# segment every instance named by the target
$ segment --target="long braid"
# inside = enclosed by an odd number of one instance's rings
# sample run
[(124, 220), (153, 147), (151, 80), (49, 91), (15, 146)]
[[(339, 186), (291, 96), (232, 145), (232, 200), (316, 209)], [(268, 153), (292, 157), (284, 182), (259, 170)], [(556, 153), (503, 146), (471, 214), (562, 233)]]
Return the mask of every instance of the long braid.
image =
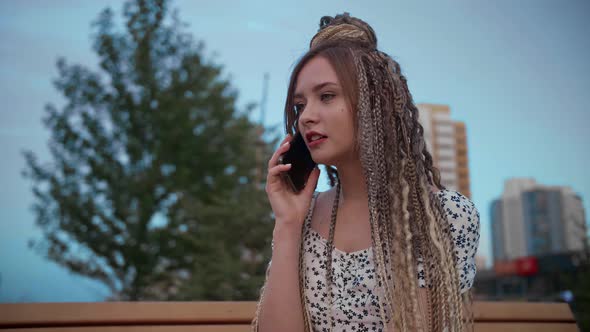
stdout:
[[(431, 241), (437, 251), (443, 262), (431, 260), (431, 262), (425, 261), (426, 271), (431, 272), (429, 278), (430, 282), (434, 279), (432, 275), (438, 276), (438, 280), (433, 281), (441, 286), (434, 288), (435, 297), (442, 294), (443, 298), (439, 298), (439, 302), (435, 299), (431, 305), (431, 311), (435, 313), (432, 315), (433, 321), (443, 321), (444, 326), (452, 326), (451, 320), (455, 321), (459, 325), (457, 329), (461, 330), (462, 320), (455, 317), (461, 317), (461, 313), (457, 313), (455, 309), (451, 311), (445, 309), (448, 303), (455, 304), (460, 303), (457, 299), (458, 293), (456, 269), (454, 267), (453, 262), (449, 260), (449, 254), (452, 254), (449, 234), (442, 235), (439, 226), (433, 231), (440, 234), (429, 234), (431, 238), (447, 239), (442, 241), (443, 245), (437, 247), (435, 241)], [(430, 171), (434, 175), (434, 179), (426, 176), (424, 180), (413, 181), (417, 186), (419, 182), (423, 187), (421, 191), (428, 194), (429, 191), (424, 184), (433, 180), (437, 181), (436, 172)], [(405, 138), (410, 137), (409, 141), (414, 141), (414, 145), (418, 145), (418, 149), (414, 149), (413, 152), (422, 150), (424, 153), (423, 143), (416, 139), (416, 135), (403, 135)], [(418, 134), (423, 134), (417, 120), (417, 112), (416, 115), (412, 117), (411, 121), (402, 121), (403, 125), (407, 122), (414, 124), (418, 124), (413, 126)], [(428, 219), (439, 225), (446, 221), (440, 213), (436, 217), (430, 216)], [(432, 169), (432, 165), (428, 165), (429, 157), (425, 155), (423, 159), (417, 158), (417, 164), (424, 160), (427, 164), (423, 165), (424, 169)], [(422, 201), (432, 204), (436, 197), (423, 196)], [(424, 209), (425, 204), (414, 204), (417, 210)], [(397, 95), (408, 96), (407, 89), (401, 93), (397, 93)], [(400, 98), (401, 104), (411, 99), (411, 97), (404, 100)], [(414, 222), (419, 222), (421, 218), (417, 215)], [(442, 327), (435, 326), (435, 330), (442, 330)], [(441, 272), (437, 274), (437, 270), (447, 270)], [(405, 81), (400, 85), (406, 87)], [(422, 250), (429, 253), (433, 250)], [(418, 172), (418, 174), (423, 174), (427, 172)], [(429, 255), (432, 259), (436, 255)], [(441, 284), (446, 283), (446, 288)], [(440, 307), (442, 310), (435, 310)], [(421, 139), (421, 135), (417, 135)], [(415, 168), (421, 169), (419, 166)], [(439, 265), (443, 265), (442, 269)]]
[[(407, 168), (411, 158), (410, 150), (406, 148), (405, 154), (403, 149), (399, 150), (401, 162), (401, 167), (397, 170), (402, 197), (401, 198), (401, 209), (393, 212), (400, 214), (400, 231), (404, 233), (402, 237), (398, 233), (396, 242), (400, 243), (402, 249), (398, 255), (400, 259), (393, 267), (394, 271), (399, 271), (399, 285), (401, 289), (410, 292), (410, 304), (409, 309), (406, 302), (397, 301), (396, 306), (401, 311), (404, 330), (408, 329), (412, 330), (416, 330), (416, 322), (418, 318), (417, 303), (416, 284), (415, 279), (417, 274), (415, 270), (413, 252), (414, 248), (412, 236), (410, 229), (411, 219), (414, 219), (408, 207), (410, 189), (407, 179)], [(394, 91), (393, 95), (388, 97), (393, 97), (393, 115), (401, 113), (404, 103), (403, 97)], [(403, 143), (407, 143), (407, 137), (404, 131), (404, 123), (400, 122), (401, 133), (400, 137)], [(403, 294), (396, 294), (397, 299), (401, 298)], [(397, 87), (393, 85), (393, 91)], [(402, 252), (406, 254), (404, 258)], [(405, 275), (401, 274), (405, 271)]]
[[(414, 225), (416, 225), (417, 233), (421, 235), (425, 233), (425, 225), (424, 216), (422, 213), (424, 206), (419, 199), (420, 189), (422, 182), (416, 172), (416, 165), (412, 159), (409, 160), (410, 165), (408, 173), (408, 177), (412, 184), (413, 188), (412, 202), (414, 207), (415, 215)], [(401, 120), (402, 126), (402, 132), (404, 137), (409, 137), (404, 123), (407, 122), (414, 124), (411, 120), (417, 121), (417, 112), (412, 118), (405, 121)], [(410, 153), (415, 153), (417, 150), (411, 151), (409, 139), (405, 141), (406, 150)], [(431, 270), (430, 265), (429, 263), (427, 270), (429, 273)], [(401, 88), (402, 84), (396, 84), (396, 87)], [(402, 92), (397, 93), (405, 96), (406, 94)], [(421, 242), (421, 250), (424, 251), (423, 246)], [(444, 309), (445, 303), (441, 303)], [(405, 117), (409, 117), (408, 112)], [(441, 321), (437, 317), (436, 321)], [(399, 74), (399, 68), (396, 69)], [(407, 99), (402, 102), (407, 102)], [(443, 312), (443, 317), (445, 316)]]
[[(403, 109), (403, 108), (408, 101), (407, 95), (402, 92), (399, 91), (399, 89), (395, 89), (397, 90), (395, 95), (398, 97), (394, 100), (394, 102), (397, 107), (395, 107), (396, 111), (401, 108)], [(444, 307), (446, 302), (449, 302), (448, 296), (445, 296), (446, 300), (442, 301), (437, 301), (443, 306), (443, 310), (442, 316), (447, 316), (442, 320), (445, 321), (450, 321), (450, 313), (447, 313), (447, 311)], [(413, 116), (415, 117), (406, 118), (404, 122), (404, 126), (405, 128), (405, 123), (411, 124), (413, 128), (417, 128), (419, 132), (421, 128), (418, 127), (417, 123), (417, 116)], [(422, 208), (420, 206), (424, 204), (416, 204), (415, 202), (418, 198), (414, 198), (414, 205), (413, 203), (414, 208), (413, 211), (418, 211)], [(407, 140), (406, 142), (414, 141), (412, 139), (413, 137), (406, 134), (407, 135), (401, 135)], [(360, 102), (358, 108), (358, 112), (362, 114), (362, 109), (363, 109), (367, 108), (362, 106), (362, 102)], [(362, 85), (361, 83), (359, 88), (361, 91), (359, 98), (361, 101), (363, 98), (363, 92)], [(420, 218), (420, 214), (413, 213), (415, 214), (413, 215), (418, 215), (413, 218), (415, 222), (419, 222)], [(411, 149), (413, 150), (407, 149), (409, 150), (408, 154), (409, 156), (413, 156), (416, 150), (417, 149)], [(375, 182), (371, 181), (370, 177), (367, 177), (367, 182), (370, 189), (372, 183), (374, 183)], [(379, 273), (384, 275), (380, 279), (386, 280), (385, 275), (381, 269), (378, 269)], [(403, 304), (401, 305), (397, 305), (396, 308), (403, 312), (402, 308)], [(359, 127), (362, 125), (363, 121), (359, 115)], [(421, 143), (421, 147), (419, 144), (418, 151), (425, 149), (421, 149), (424, 145), (422, 141)], [(359, 73), (359, 82), (363, 81), (362, 80), (362, 73)], [(371, 121), (373, 126), (375, 125), (374, 121), (374, 117), (370, 117)], [(400, 278), (400, 284), (405, 284), (404, 279)], [(377, 109), (379, 109), (378, 105), (373, 105), (372, 108)], [(380, 260), (378, 256), (376, 264), (379, 265), (379, 261), (382, 261)], [(433, 265), (432, 263), (426, 265), (427, 267), (428, 268)], [(379, 135), (374, 133), (373, 132), (374, 137), (379, 137)], [(376, 155), (381, 155), (380, 151), (377, 151)], [(426, 181), (430, 180), (429, 182), (433, 180), (430, 178), (426, 178)], [(375, 243), (375, 248), (379, 248), (380, 246), (376, 244)], [(442, 289), (447, 288), (448, 290), (448, 287), (436, 287)], [(408, 265), (405, 261), (402, 265), (406, 266)], [(376, 237), (377, 239), (379, 236), (379, 232), (377, 232)], [(409, 199), (406, 197), (407, 198), (402, 198), (402, 201)], [(375, 151), (373, 150), (368, 150), (374, 153), (375, 153)], [(406, 319), (403, 317), (400, 318), (405, 321)], [(412, 298), (416, 298), (415, 297), (412, 293)], [(366, 173), (373, 174), (375, 173), (369, 172)], [(442, 253), (441, 256), (444, 256), (444, 253)], [(369, 201), (371, 201), (371, 199), (369, 196)], [(423, 134), (420, 131), (419, 134)], [(415, 181), (411, 181), (415, 183), (417, 182)], [(448, 280), (450, 278), (444, 278)], [(376, 255), (379, 256), (379, 253)], [(398, 72), (399, 74), (399, 70), (398, 68)], [(396, 264), (394, 263), (394, 265), (398, 265)], [(433, 312), (432, 308), (430, 308)], [(396, 85), (399, 86), (401, 85)], [(449, 324), (444, 324), (447, 325)]]
[(331, 330), (332, 324), (331, 308), (332, 302), (332, 253), (334, 249), (334, 241), (336, 221), (337, 213), (341, 191), (341, 185), (338, 181), (336, 188), (336, 192), (334, 200), (333, 208), (331, 214), (331, 219), (329, 231), (329, 236), (327, 246), (326, 277), (327, 284), (328, 310), (328, 325)]
[[(444, 273), (447, 273), (447, 282), (451, 284), (444, 287), (451, 299), (442, 303), (443, 309), (443, 320), (450, 321), (450, 317), (462, 317), (456, 311), (458, 302), (458, 292), (456, 270), (453, 264), (452, 259), (454, 252), (452, 248), (451, 238), (446, 233), (447, 236), (438, 236), (443, 239), (443, 246), (442, 259), (447, 262), (443, 265)], [(422, 135), (423, 129), (418, 121), (418, 116), (417, 107), (413, 106), (407, 108), (411, 110), (412, 122), (415, 126), (414, 134), (413, 136), (415, 143), (414, 153), (421, 152), (424, 150)], [(407, 88), (407, 83), (399, 68), (398, 64), (394, 63), (395, 70), (399, 73), (399, 78), (402, 83), (397, 86), (403, 87), (403, 91), (399, 95), (405, 96), (407, 100), (411, 102), (411, 95)], [(424, 181), (418, 181), (415, 185), (418, 190), (421, 186), (423, 192), (431, 192), (425, 186)], [(446, 222), (441, 213), (430, 220), (436, 220), (438, 225), (442, 225), (441, 222)], [(455, 304), (452, 308), (452, 313), (444, 314), (446, 303)], [(428, 197), (424, 196), (424, 201), (430, 201), (430, 204), (436, 204), (436, 197)], [(417, 157), (418, 169), (420, 169), (422, 159)], [(426, 172), (418, 172), (418, 174), (423, 174)], [(418, 217), (416, 221), (422, 219)], [(461, 319), (458, 323), (461, 324)], [(407, 137), (410, 135), (403, 135)], [(441, 212), (439, 207), (438, 211)]]
[[(392, 245), (392, 241), (389, 240), (386, 232), (390, 231), (392, 225), (391, 220), (389, 199), (387, 190), (390, 186), (390, 178), (388, 178), (387, 165), (385, 158), (372, 158), (377, 161), (377, 172), (373, 175), (376, 179), (373, 181), (381, 185), (377, 189), (378, 196), (377, 201), (381, 215), (380, 222), (380, 227), (378, 230), (380, 238), (385, 238), (385, 244), (378, 250), (383, 250), (385, 258), (385, 262), (384, 267), (390, 266), (387, 258), (391, 259)], [(384, 141), (386, 138), (386, 134), (384, 130), (384, 115), (382, 107), (382, 98), (375, 96), (373, 103), (374, 114), (373, 123), (377, 130), (376, 136), (380, 139), (377, 148), (377, 155), (385, 155)], [(393, 274), (391, 268), (380, 269), (384, 279), (387, 278), (387, 283), (390, 290), (393, 288), (393, 292), (387, 291), (385, 294), (388, 306), (393, 308), (394, 298), (400, 295), (401, 290), (405, 289), (404, 285), (392, 286), (390, 283), (390, 275)], [(383, 84), (383, 80), (378, 75), (373, 66), (369, 64), (366, 67), (372, 79), (372, 91), (376, 90)], [(405, 312), (407, 310), (405, 304), (395, 310), (402, 313), (400, 322), (403, 328), (407, 323)], [(403, 253), (406, 250), (400, 250), (399, 253)], [(404, 256), (398, 255), (400, 258)]]
[[(399, 280), (397, 287), (400, 291), (409, 289), (411, 293), (410, 307), (405, 302), (400, 305), (396, 306), (399, 314), (403, 331), (406, 329), (415, 330), (416, 327), (415, 322), (418, 318), (417, 302), (416, 297), (416, 273), (414, 264), (410, 263), (414, 261), (413, 256), (413, 245), (412, 234), (409, 229), (410, 212), (408, 211), (407, 198), (410, 189), (403, 176), (399, 177), (402, 190), (401, 209), (403, 221), (400, 226), (403, 227), (398, 227), (399, 231), (394, 238), (397, 238), (394, 243), (399, 243), (401, 248), (398, 253), (407, 253), (405, 257), (400, 254), (396, 255), (400, 258), (394, 265), (394, 271), (402, 271), (401, 267), (406, 266), (406, 277), (398, 278)], [(401, 168), (399, 168), (399, 175), (405, 174), (405, 162), (402, 161)], [(376, 99), (375, 108), (380, 105), (380, 99)], [(376, 61), (379, 61), (378, 54), (372, 53)], [(399, 298), (403, 294), (395, 294), (395, 298)], [(386, 77), (383, 81), (387, 80), (387, 75), (383, 75)], [(380, 84), (375, 84), (375, 86), (383, 86)], [(409, 320), (410, 315), (414, 318)], [(384, 73), (380, 69), (380, 74)], [(403, 231), (403, 236), (399, 233)], [(374, 72), (374, 70), (369, 71)]]
[[(432, 299), (431, 308), (442, 308), (433, 312), (431, 319), (432, 331), (444, 331), (443, 326), (440, 324), (443, 319), (441, 311), (444, 312), (443, 308), (446, 304), (443, 298), (443, 294), (447, 291), (447, 287), (445, 287), (445, 279), (437, 264), (440, 262), (441, 250), (437, 240), (439, 236), (431, 223), (435, 222), (434, 215), (429, 211), (425, 209), (425, 213), (427, 216), (429, 221), (428, 225), (426, 225), (432, 246), (426, 246), (426, 253), (424, 263), (427, 280), (429, 282), (431, 299)], [(423, 189), (423, 201), (427, 192)]]
[[(402, 191), (396, 188), (401, 188), (401, 172), (397, 171), (402, 169), (404, 161), (402, 160), (401, 155), (398, 151), (398, 144), (390, 144), (388, 150), (392, 154), (393, 158), (388, 159), (388, 174), (391, 181), (389, 188), (388, 187), (389, 196), (387, 200), (389, 202), (392, 213), (392, 219), (387, 228), (389, 233), (387, 238), (391, 245), (391, 250), (388, 254), (391, 259), (391, 264), (392, 268), (388, 269), (389, 273), (394, 273), (395, 269), (401, 265), (402, 256), (398, 254), (403, 252), (400, 239), (402, 237), (401, 232), (401, 221), (395, 211), (401, 211), (404, 199)], [(394, 313), (396, 318), (394, 322), (396, 322), (395, 330), (401, 331), (402, 329), (398, 322), (401, 324), (401, 310), (396, 309)], [(403, 296), (404, 290), (400, 285), (394, 288), (395, 292), (394, 297)], [(398, 134), (395, 130), (388, 133), (392, 136), (392, 141), (396, 142), (398, 138)], [(390, 121), (395, 122), (391, 125), (395, 126), (397, 122), (392, 115)], [(394, 283), (399, 284), (400, 282), (394, 279)]]
[[(424, 234), (424, 225), (426, 224), (425, 215), (422, 213), (423, 209), (423, 205), (419, 198), (421, 192), (419, 183), (419, 177), (417, 176), (415, 163), (410, 157), (406, 174), (412, 186), (412, 194), (411, 201), (415, 218), (413, 223), (417, 236), (419, 239), (416, 244), (420, 248), (416, 251), (420, 258), (424, 259), (423, 251), (424, 243), (422, 234)], [(407, 134), (405, 126), (402, 123), (402, 132), (405, 137)], [(406, 148), (409, 152), (410, 149), (409, 142), (406, 142)], [(413, 268), (415, 265), (411, 264)], [(411, 278), (413, 282), (415, 279)]]
[(307, 303), (307, 299), (305, 295), (305, 290), (307, 287), (305, 280), (305, 273), (306, 269), (304, 255), (304, 241), (306, 229), (311, 222), (311, 220), (317, 198), (314, 192), (314, 194), (309, 211), (305, 219), (304, 223), (304, 227), (302, 227), (302, 238), (300, 251), (299, 258), (299, 285), (300, 297), (302, 305), (303, 316), (304, 322), (304, 332), (313, 332), (312, 324), (308, 309)]
[[(407, 101), (406, 95), (400, 92), (400, 85), (393, 80), (394, 86), (394, 112), (402, 115), (400, 118), (400, 124), (402, 143), (406, 153), (404, 155), (407, 159), (407, 164), (404, 162), (404, 168), (399, 171), (403, 174), (401, 182), (403, 186), (408, 186), (407, 190), (403, 190), (404, 196), (404, 204), (405, 208), (401, 212), (409, 216), (404, 223), (404, 228), (409, 245), (406, 251), (409, 259), (406, 263), (406, 267), (408, 271), (407, 276), (410, 283), (413, 316), (419, 319), (417, 311), (417, 301), (415, 291), (415, 280), (417, 272), (415, 272), (415, 262), (412, 257), (413, 247), (411, 233), (409, 229), (411, 224), (415, 229), (415, 224), (420, 222), (421, 215), (416, 207), (415, 201), (411, 202), (413, 209), (412, 213), (413, 217), (411, 222), (409, 218), (410, 213), (407, 207), (410, 202), (410, 189), (409, 184), (413, 185), (414, 167), (413, 158), (414, 156), (410, 147), (410, 141), (404, 120)], [(420, 235), (417, 232), (417, 237)]]
[[(375, 190), (375, 202), (379, 213), (378, 217), (379, 225), (379, 240), (381, 241), (386, 235), (387, 228), (391, 225), (390, 208), (387, 197), (388, 191), (386, 189), (390, 187), (387, 171), (387, 167), (385, 158), (376, 158), (374, 157), (364, 158), (373, 161), (375, 172), (368, 175), (373, 178), (372, 183)], [(375, 149), (369, 153), (377, 152), (380, 155), (384, 155), (386, 134), (383, 127), (383, 123), (384, 115), (382, 107), (382, 99), (378, 96), (371, 96), (371, 109), (373, 134), (375, 138), (371, 147)], [(364, 63), (363, 70), (369, 74), (370, 80), (370, 91), (376, 91), (383, 83), (374, 68), (370, 63)], [(382, 248), (378, 247), (386, 253), (390, 252), (390, 241), (385, 241)], [(388, 287), (392, 289), (389, 280), (389, 276), (387, 276)], [(385, 260), (387, 260), (387, 254), (385, 254)], [(388, 299), (391, 303), (393, 299)]]
[(469, 304), (472, 304), (473, 300), (473, 293), (471, 289), (462, 294), (462, 306), (464, 311), (466, 311), (465, 315), (466, 317), (466, 324), (469, 328), (470, 332), (474, 332), (474, 312), (473, 307)]
[(418, 116), (419, 112), (413, 101), (412, 95), (409, 91), (407, 84), (407, 80), (404, 75), (402, 75), (400, 65), (388, 56), (390, 65), (399, 76), (401, 92), (407, 99), (406, 108), (411, 113), (416, 130), (413, 133), (413, 141), (415, 145), (414, 153), (422, 158), (417, 159), (420, 161), (425, 160), (423, 165), (421, 161), (417, 164), (421, 167), (417, 170), (418, 174), (426, 174), (429, 183), (433, 183), (440, 189), (446, 189), (440, 182), (440, 172), (433, 165), (433, 160), (431, 155), (428, 151), (423, 136), (424, 131), (422, 126), (418, 121)]
[[(372, 151), (375, 146), (374, 142), (375, 136), (372, 125), (373, 120), (371, 114), (369, 95), (369, 85), (366, 73), (363, 64), (363, 60), (359, 57), (353, 55), (358, 77), (359, 90), (358, 115), (360, 125), (358, 141), (359, 141), (361, 153), (360, 158), (367, 184), (369, 215), (369, 219), (371, 230), (371, 239), (374, 252), (376, 271), (380, 271), (376, 274), (378, 286), (382, 286), (385, 290), (384, 294), (387, 296), (392, 293), (387, 278), (383, 272), (385, 268), (385, 261), (382, 248), (381, 237), (379, 229), (377, 205), (378, 185), (374, 180), (374, 175), (376, 171), (373, 164), (375, 158)], [(383, 296), (379, 296), (379, 302), (380, 314), (383, 322), (386, 322), (386, 316), (384, 311)]]
[[(432, 306), (440, 307), (445, 304), (440, 301), (441, 290), (445, 290), (445, 287), (439, 287), (444, 282), (441, 274), (437, 272), (436, 267), (433, 261), (437, 259), (437, 255), (433, 252), (433, 248), (424, 242), (420, 242), (423, 261), (423, 265), (426, 276), (426, 281), (429, 285), (431, 289), (431, 294), (430, 298), (435, 297), (433, 302), (430, 303), (432, 310)], [(423, 202), (427, 201), (423, 195), (429, 191), (423, 186), (424, 181), (421, 182), (414, 169), (410, 173), (410, 177), (415, 189), (415, 194), (413, 198), (413, 204), (416, 210), (423, 211), (424, 207)], [(426, 210), (424, 214), (416, 218), (417, 230), (416, 230), (419, 234), (423, 235), (428, 233), (428, 221), (433, 219), (428, 217), (428, 214)], [(431, 318), (431, 327), (434, 326), (434, 331), (442, 330), (437, 324), (433, 324), (432, 319), (439, 323), (441, 318), (434, 315)]]
[[(443, 216), (442, 208), (432, 192), (429, 199), (430, 205), (425, 207), (425, 212), (432, 215), (430, 226), (431, 226), (431, 238), (436, 239), (435, 243), (439, 249), (440, 258), (444, 262), (441, 265), (441, 272), (447, 277), (445, 281), (445, 286), (442, 293), (447, 301), (443, 301), (443, 311), (447, 311), (447, 305), (451, 306), (449, 314), (444, 316), (444, 320), (449, 324), (450, 317), (461, 317), (461, 313), (456, 311), (460, 301), (456, 301), (459, 294), (457, 271), (454, 267), (455, 257), (448, 228), (442, 229), (446, 222)], [(456, 321), (460, 325), (456, 328), (460, 330), (461, 320)], [(422, 188), (425, 189), (424, 183)]]
[[(386, 158), (388, 170), (387, 174), (390, 180), (389, 186), (387, 190), (388, 195), (385, 200), (388, 202), (392, 217), (390, 221), (386, 223), (387, 240), (390, 244), (391, 248), (388, 254), (392, 259), (392, 268), (386, 270), (390, 273), (393, 273), (403, 265), (403, 257), (399, 254), (404, 252), (402, 244), (401, 221), (395, 211), (403, 211), (402, 205), (405, 200), (403, 191), (396, 188), (402, 188), (403, 174), (401, 171), (404, 166), (403, 153), (400, 149), (400, 145), (396, 143), (402, 138), (399, 130), (387, 130), (388, 142), (395, 142), (392, 144), (387, 144), (384, 154), (392, 157)], [(393, 85), (391, 82), (391, 73), (387, 70), (387, 66), (377, 67), (383, 78), (382, 91), (382, 97), (384, 109), (391, 110), (395, 112), (386, 112), (384, 119), (384, 123), (390, 128), (397, 128), (399, 123), (398, 115), (392, 103), (394, 96)], [(404, 295), (404, 288), (399, 284), (403, 282), (403, 277), (399, 280), (394, 282), (398, 284), (393, 295), (396, 299)], [(398, 308), (395, 313), (395, 321), (401, 323), (402, 310)], [(386, 59), (379, 53), (378, 60), (387, 65)], [(395, 330), (402, 330), (398, 323)]]
[[(404, 289), (410, 292), (410, 299), (412, 314), (415, 317), (414, 320), (409, 320), (406, 324), (408, 325), (403, 329), (413, 331), (416, 329), (415, 323), (419, 318), (417, 311), (417, 307), (416, 282), (415, 272), (412, 255), (412, 236), (409, 229), (410, 221), (410, 212), (408, 208), (408, 199), (404, 199), (402, 202), (402, 208), (401, 212), (403, 217), (403, 234), (402, 243), (404, 244), (405, 250), (401, 252), (405, 254), (405, 260), (403, 265), (406, 269), (407, 278), (403, 278), (402, 281), (409, 283), (400, 285)], [(402, 177), (402, 193), (404, 198), (408, 198), (410, 191), (410, 187), (404, 177)], [(408, 166), (404, 164), (404, 169), (399, 171), (406, 173), (405, 172)], [(408, 313), (404, 312), (404, 319), (407, 314)]]
[[(454, 317), (462, 317), (462, 311), (458, 310), (461, 304), (458, 282), (458, 272), (455, 267), (455, 260), (456, 262), (455, 252), (449, 232), (448, 227), (445, 227), (444, 235), (442, 229), (442, 225), (439, 221), (436, 226), (440, 231), (441, 244), (446, 255), (442, 255), (444, 262), (442, 270), (448, 277), (448, 295), (450, 298), (448, 302), (451, 307), (451, 311), (448, 315), (454, 315)], [(435, 199), (431, 199), (430, 201), (436, 216), (436, 220), (444, 220), (444, 218), (441, 214), (442, 209), (439, 204)], [(462, 319), (456, 322), (459, 324), (458, 329), (462, 324)]]

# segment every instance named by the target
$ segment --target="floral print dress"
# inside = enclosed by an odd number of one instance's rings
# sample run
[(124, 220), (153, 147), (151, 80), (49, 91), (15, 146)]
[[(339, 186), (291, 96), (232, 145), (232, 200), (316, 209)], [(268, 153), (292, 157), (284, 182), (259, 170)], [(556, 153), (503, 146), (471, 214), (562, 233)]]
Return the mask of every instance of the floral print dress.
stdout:
[[(318, 193), (315, 192), (304, 227), (305, 293), (312, 322), (315, 331), (328, 331), (328, 315), (332, 315), (333, 331), (383, 331), (383, 323), (380, 317), (379, 297), (381, 286), (377, 284), (373, 254), (373, 247), (348, 253), (335, 248), (332, 255), (333, 280), (332, 289), (332, 304), (329, 309), (327, 302), (326, 270), (327, 248), (327, 240), (311, 227), (311, 216)], [(442, 204), (455, 247), (456, 260), (459, 276), (461, 294), (471, 288), (476, 273), (475, 256), (479, 241), (479, 214), (473, 203), (466, 197), (455, 191), (443, 190), (436, 193)], [(419, 287), (425, 287), (424, 268), (419, 262), (417, 279)], [(389, 307), (384, 307), (385, 317), (391, 318)]]

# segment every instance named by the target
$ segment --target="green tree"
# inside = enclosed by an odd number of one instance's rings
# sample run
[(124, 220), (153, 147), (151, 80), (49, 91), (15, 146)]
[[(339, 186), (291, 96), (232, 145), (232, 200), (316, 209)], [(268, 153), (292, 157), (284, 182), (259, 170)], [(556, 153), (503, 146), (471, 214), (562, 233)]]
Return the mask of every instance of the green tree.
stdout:
[(27, 165), (22, 174), (32, 180), (35, 199), (33, 206), (37, 224), (43, 231), (43, 239), (30, 241), (30, 246), (48, 258), (73, 272), (102, 282), (112, 290), (111, 299), (133, 300), (186, 298), (183, 289), (195, 299), (254, 299), (263, 277), (272, 227), (271, 211), (266, 199), (262, 173), (276, 139), (267, 144), (261, 137), (264, 130), (253, 123), (248, 117), (253, 105), (237, 111), (236, 103), (237, 93), (222, 74), (222, 67), (205, 58), (202, 44), (194, 41), (175, 11), (170, 13), (168, 0), (138, 0), (125, 3), (123, 13), (125, 30), (116, 30), (113, 10), (105, 9), (94, 23), (93, 48), (100, 61), (98, 71), (71, 64), (60, 58), (57, 62), (58, 78), (54, 81), (56, 88), (67, 100), (61, 109), (51, 104), (47, 104), (44, 123), (51, 133), (49, 147), (53, 161), (41, 164), (32, 151), (23, 152)]

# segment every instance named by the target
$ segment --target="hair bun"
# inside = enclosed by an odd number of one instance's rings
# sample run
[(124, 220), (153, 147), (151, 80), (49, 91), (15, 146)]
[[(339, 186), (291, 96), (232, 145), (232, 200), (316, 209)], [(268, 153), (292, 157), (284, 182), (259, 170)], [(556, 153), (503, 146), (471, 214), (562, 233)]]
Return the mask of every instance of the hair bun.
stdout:
[[(320, 30), (322, 29), (331, 23), (334, 19), (333, 17), (329, 16), (323, 16), (320, 20), (320, 25), (319, 23), (320, 29)], [(346, 12), (345, 14), (347, 14)]]
[(351, 17), (349, 13), (345, 12), (334, 17), (328, 16), (323, 16), (320, 20), (318, 32), (315, 35), (310, 42), (310, 49), (326, 42), (330, 42), (345, 41), (354, 43), (360, 46), (375, 49), (377, 48), (377, 39), (374, 31), (369, 24), (355, 17)]

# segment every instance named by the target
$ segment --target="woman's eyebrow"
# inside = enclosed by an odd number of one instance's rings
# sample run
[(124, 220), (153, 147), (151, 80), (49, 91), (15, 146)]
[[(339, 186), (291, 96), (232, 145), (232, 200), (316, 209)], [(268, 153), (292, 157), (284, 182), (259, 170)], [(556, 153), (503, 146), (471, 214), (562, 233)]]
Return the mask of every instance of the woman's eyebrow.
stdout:
[[(331, 85), (338, 86), (338, 84), (333, 82), (328, 81), (326, 82), (325, 82), (315, 85), (312, 89), (313, 92), (316, 92), (327, 86)], [(293, 97), (294, 98), (303, 98), (303, 93), (299, 92), (296, 92)]]

